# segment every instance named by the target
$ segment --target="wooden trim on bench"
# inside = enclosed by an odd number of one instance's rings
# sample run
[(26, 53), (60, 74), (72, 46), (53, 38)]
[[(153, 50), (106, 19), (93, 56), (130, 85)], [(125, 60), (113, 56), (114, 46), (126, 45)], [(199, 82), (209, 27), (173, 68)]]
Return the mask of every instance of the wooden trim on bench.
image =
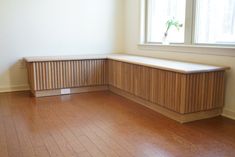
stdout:
[[(75, 94), (80, 93), (91, 92), (100, 91), (104, 91), (108, 90), (108, 86), (93, 86), (89, 87), (85, 87), (71, 88), (66, 88), (70, 90), (70, 93), (67, 94)], [(56, 96), (63, 95), (62, 93), (61, 95), (61, 90), (63, 89), (57, 89), (53, 90), (49, 90), (37, 91), (33, 91), (32, 94), (36, 97), (38, 98), (39, 97)]]
[(220, 108), (218, 108), (206, 111), (196, 112), (197, 113), (182, 114), (175, 112), (160, 106), (160, 105), (155, 104), (145, 100), (139, 97), (133, 95), (129, 93), (119, 89), (112, 86), (109, 86), (109, 90), (114, 93), (126, 98), (140, 104), (153, 110), (169, 118), (177, 121), (181, 123), (185, 123), (200, 120), (215, 117), (221, 115), (222, 111), (222, 109)]

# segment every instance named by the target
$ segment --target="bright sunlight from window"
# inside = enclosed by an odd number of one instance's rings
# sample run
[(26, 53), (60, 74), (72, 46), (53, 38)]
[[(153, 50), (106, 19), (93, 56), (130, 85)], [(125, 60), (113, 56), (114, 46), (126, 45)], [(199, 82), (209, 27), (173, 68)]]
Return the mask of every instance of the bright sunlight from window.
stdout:
[(235, 0), (197, 0), (196, 12), (195, 41), (196, 43), (211, 44), (235, 44)]
[(173, 19), (181, 24), (182, 24), (183, 27), (179, 29), (175, 27), (173, 27), (169, 30), (167, 34), (169, 42), (174, 43), (184, 43), (184, 38), (185, 14), (186, 0), (148, 0), (147, 11), (148, 9), (147, 15), (148, 13), (147, 32), (147, 42), (162, 42), (162, 40), (167, 29), (167, 21)]

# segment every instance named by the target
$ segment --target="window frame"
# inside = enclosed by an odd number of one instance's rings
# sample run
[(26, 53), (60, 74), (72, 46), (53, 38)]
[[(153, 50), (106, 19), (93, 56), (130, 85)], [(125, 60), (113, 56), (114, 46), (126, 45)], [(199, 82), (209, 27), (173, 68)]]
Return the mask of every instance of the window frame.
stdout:
[[(190, 46), (209, 47), (229, 47), (234, 48), (235, 46), (235, 44), (224, 44), (204, 43), (196, 43), (195, 38), (196, 16), (197, 6), (196, 1), (198, 0), (186, 0), (185, 21), (184, 39), (185, 39), (184, 43), (172, 43), (168, 46), (172, 45), (179, 46)], [(160, 42), (149, 42), (148, 39), (148, 17), (149, 19), (148, 12), (148, 8), (149, 0), (139, 0), (141, 1), (140, 6), (141, 6), (140, 11), (141, 9), (140, 18), (141, 23), (140, 26), (140, 45), (144, 45), (142, 44), (149, 45), (162, 45), (162, 43)]]

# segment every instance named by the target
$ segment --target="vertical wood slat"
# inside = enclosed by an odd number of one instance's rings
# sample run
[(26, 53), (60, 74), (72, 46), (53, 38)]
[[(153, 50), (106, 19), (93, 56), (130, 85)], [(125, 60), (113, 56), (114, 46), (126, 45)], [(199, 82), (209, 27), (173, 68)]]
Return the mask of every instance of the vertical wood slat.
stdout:
[(110, 85), (125, 91), (150, 102), (181, 114), (192, 113), (201, 111), (205, 111), (217, 108), (222, 108), (224, 104), (225, 71), (210, 72), (191, 74), (185, 74), (138, 65), (111, 60), (99, 59), (96, 60), (59, 61), (39, 62), (27, 63), (28, 73), (30, 86), (33, 91), (48, 90), (66, 88), (80, 87), (102, 85)]
[(149, 101), (155, 104), (179, 113), (183, 114), (209, 110), (211, 109), (220, 108), (224, 105), (224, 71), (190, 74), (185, 74), (163, 70), (137, 65), (122, 62), (118, 61), (110, 60), (108, 61), (109, 73), (109, 83), (110, 85), (130, 93), (145, 100)]
[(36, 74), (35, 65), (31, 63), (28, 63), (26, 64), (27, 68), (29, 81), (28, 79), (29, 83), (29, 85), (31, 90), (35, 90), (37, 88), (37, 84), (35, 83), (35, 79), (29, 79), (32, 78), (36, 78)]
[(154, 103), (175, 111), (180, 112), (181, 95), (181, 91), (180, 87), (181, 81), (180, 75), (184, 75), (182, 74), (156, 69), (132, 64), (109, 60), (109, 84), (113, 86), (123, 90), (130, 93), (143, 99)]
[(36, 91), (45, 90), (49, 90), (65, 88), (81, 87), (90, 86), (103, 85), (107, 85), (107, 78), (106, 80), (107, 72), (107, 61), (105, 60), (79, 60), (77, 61), (58, 61), (42, 62), (38, 62), (28, 63), (27, 65), (29, 74), (29, 80), (31, 88), (31, 90)]
[(224, 103), (224, 82), (225, 76), (224, 71), (216, 71), (218, 72), (213, 72), (197, 74), (193, 74), (187, 75), (187, 79), (186, 84), (189, 88), (187, 88), (186, 97), (187, 98), (186, 102), (186, 106), (185, 113), (189, 113), (199, 111), (210, 110), (210, 109), (223, 107)]

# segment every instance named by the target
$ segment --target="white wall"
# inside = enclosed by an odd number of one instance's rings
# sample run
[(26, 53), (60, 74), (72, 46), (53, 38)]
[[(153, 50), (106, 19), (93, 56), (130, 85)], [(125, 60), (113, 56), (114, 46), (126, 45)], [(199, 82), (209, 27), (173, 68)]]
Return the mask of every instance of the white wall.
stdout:
[[(126, 53), (139, 55), (170, 59), (202, 63), (216, 65), (229, 66), (232, 68), (227, 73), (226, 99), (225, 104), (226, 104), (224, 112), (225, 115), (230, 117), (235, 118), (235, 57), (227, 56), (222, 56), (220, 55), (229, 54), (235, 56), (235, 49), (231, 50), (232, 49), (218, 49), (196, 48), (189, 48), (181, 47), (183, 48), (175, 47), (167, 47), (161, 46), (157, 47), (152, 47), (138, 46), (139, 40), (140, 20), (139, 15), (140, 17), (140, 5), (139, 0), (126, 0), (126, 16), (125, 23), (126, 27), (125, 34), (125, 49)], [(217, 55), (208, 55), (208, 54), (217, 52)], [(189, 53), (190, 51), (195, 53)]]
[(55, 55), (71, 55), (92, 54), (122, 52), (124, 43), (123, 44), (124, 26), (123, 18), (124, 10), (124, 0), (0, 0), (0, 92), (7, 91), (28, 89), (26, 69), (21, 60), (24, 56)]

